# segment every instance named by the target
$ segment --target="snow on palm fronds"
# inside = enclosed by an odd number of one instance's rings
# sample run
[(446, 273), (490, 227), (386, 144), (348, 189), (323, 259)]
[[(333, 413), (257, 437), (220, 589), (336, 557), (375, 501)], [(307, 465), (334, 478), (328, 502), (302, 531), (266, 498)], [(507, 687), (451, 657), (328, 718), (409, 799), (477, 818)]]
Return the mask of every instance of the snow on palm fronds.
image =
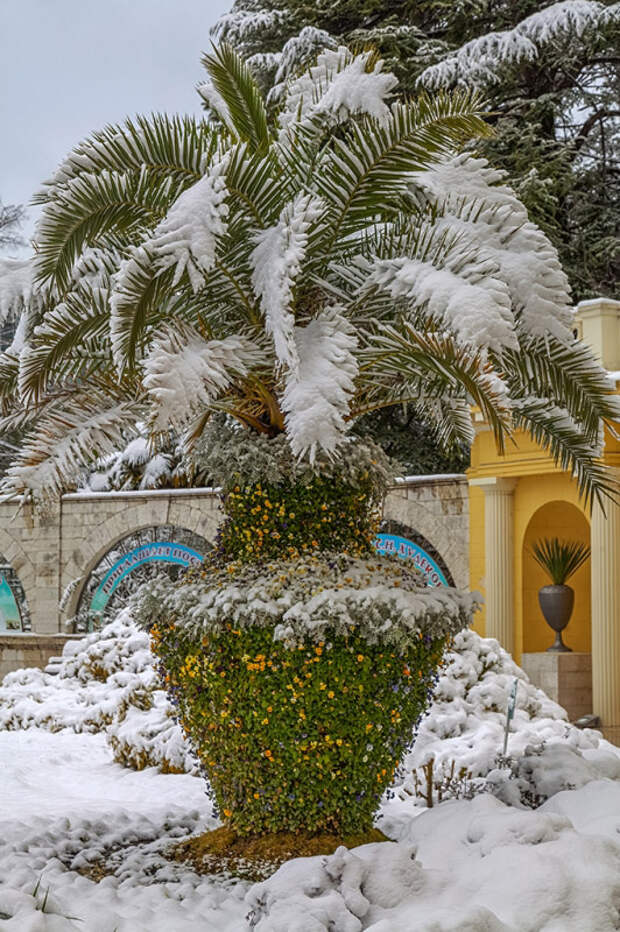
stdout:
[(0, 258), (0, 325), (12, 314), (18, 313), (24, 305), (28, 304), (33, 293), (33, 265), (31, 260), (22, 260), (6, 258)]
[(301, 456), (307, 451), (312, 462), (320, 449), (332, 455), (343, 440), (350, 400), (355, 390), (355, 379), (358, 373), (358, 364), (354, 354), (357, 347), (357, 337), (354, 329), (336, 308), (330, 308), (303, 328), (295, 328), (294, 335), (298, 363), (297, 370), (289, 375), (282, 399), (282, 406), (286, 414), (286, 425), (294, 455)]
[[(440, 214), (435, 226), (437, 230), (458, 236), (470, 248), (475, 243), (479, 257), (485, 257), (497, 271), (496, 287), (503, 288), (509, 307), (520, 309), (513, 322), (525, 334), (540, 336), (549, 333), (562, 342), (570, 342), (572, 334), (572, 313), (570, 307), (568, 282), (554, 249), (540, 229), (528, 220), (527, 211), (514, 192), (504, 181), (504, 174), (489, 167), (485, 161), (468, 155), (460, 155), (438, 162), (423, 172), (415, 173), (416, 185), (423, 190)], [(485, 306), (485, 313), (478, 315), (479, 320), (492, 321), (493, 313)], [(481, 280), (481, 286), (486, 288), (492, 279)], [(502, 300), (497, 293), (498, 310)], [(510, 345), (510, 340), (503, 340), (504, 345)]]
[(311, 226), (319, 220), (324, 209), (324, 203), (318, 198), (300, 193), (284, 207), (276, 225), (258, 234), (256, 246), (250, 258), (253, 266), (252, 285), (261, 300), (261, 308), (265, 317), (266, 330), (273, 338), (276, 357), (295, 372), (298, 365), (298, 356), (293, 333), (295, 318), (289, 309), (293, 303), (295, 280), (300, 274), (308, 243), (308, 232)]
[(37, 425), (37, 429), (21, 446), (15, 462), (8, 470), (3, 484), (5, 494), (19, 494), (32, 490), (49, 499), (61, 493), (68, 482), (75, 484), (83, 471), (85, 463), (117, 450), (127, 435), (136, 431), (136, 406), (129, 400), (117, 399), (113, 401), (93, 391), (85, 397), (75, 397), (69, 402), (50, 405)]
[(206, 274), (214, 263), (217, 238), (226, 232), (225, 218), (228, 212), (226, 200), (225, 165), (220, 161), (210, 169), (207, 174), (191, 187), (185, 190), (171, 206), (166, 217), (156, 228), (149, 245), (155, 257), (156, 264), (161, 268), (175, 267), (173, 286), (177, 284), (183, 272), (187, 271), (193, 290), (197, 291), (204, 283)]
[(155, 335), (150, 351), (143, 364), (144, 373), (143, 382), (152, 402), (154, 414), (152, 424), (153, 428), (162, 430), (171, 425), (181, 425), (200, 409), (207, 407), (227, 389), (235, 375), (245, 376), (256, 360), (258, 354), (254, 345), (242, 337), (230, 336), (222, 340), (205, 341), (193, 328), (186, 326)]
[(472, 40), (439, 62), (425, 69), (418, 80), (421, 86), (436, 89), (460, 83), (483, 87), (498, 82), (502, 66), (519, 64), (537, 59), (548, 44), (568, 41), (572, 38), (579, 39), (587, 32), (593, 33), (612, 19), (620, 19), (620, 4), (607, 5), (589, 0), (565, 0), (552, 4), (522, 20), (517, 26), (509, 30), (489, 33)]
[[(25, 347), (18, 357), (0, 356), (0, 391), (5, 427), (29, 429), (22, 457), (8, 480), (10, 490), (65, 487), (83, 462), (109, 450), (114, 416), (122, 420), (123, 442), (135, 434), (135, 422), (149, 423), (156, 434), (191, 421), (186, 442), (195, 440), (214, 411), (221, 411), (269, 439), (284, 431), (297, 456), (319, 464), (337, 453), (351, 421), (367, 412), (406, 402), (449, 443), (471, 442), (470, 405), (480, 406), (500, 446), (515, 427), (524, 428), (576, 477), (587, 497), (606, 485), (596, 458), (602, 421), (618, 416), (604, 372), (571, 332), (568, 285), (553, 248), (500, 174), (469, 153), (471, 138), (488, 134), (480, 99), (469, 90), (392, 103), (396, 80), (373, 53), (328, 48), (282, 91), (283, 108), (274, 122), (248, 67), (226, 44), (203, 58), (210, 80), (225, 108), (226, 130), (187, 118), (156, 116), (109, 127), (79, 145), (40, 196), (43, 211), (38, 233), (36, 269), (37, 308), (29, 300)], [(567, 412), (559, 425), (544, 414), (550, 409)]]

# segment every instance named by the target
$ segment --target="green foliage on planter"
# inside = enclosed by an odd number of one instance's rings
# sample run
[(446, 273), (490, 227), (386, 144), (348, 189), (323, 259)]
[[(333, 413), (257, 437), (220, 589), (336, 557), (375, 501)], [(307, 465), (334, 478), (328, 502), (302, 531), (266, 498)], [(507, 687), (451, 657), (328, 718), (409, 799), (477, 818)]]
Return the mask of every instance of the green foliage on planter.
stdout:
[(263, 558), (287, 557), (294, 559), (307, 551), (346, 551), (353, 554), (373, 553), (373, 541), (379, 526), (379, 513), (369, 505), (370, 478), (361, 479), (357, 485), (345, 484), (334, 479), (318, 476), (306, 485), (286, 483), (264, 486), (260, 484), (244, 488), (236, 486), (224, 497), (223, 506), (227, 517), (220, 530), (218, 554), (232, 560), (250, 561)]
[(240, 836), (280, 832), (336, 833), (343, 837), (368, 831), (381, 796), (411, 741), (416, 723), (426, 708), (446, 640), (470, 622), (479, 598), (450, 588), (428, 589), (415, 566), (376, 554), (373, 545), (381, 502), (390, 478), (388, 462), (376, 445), (352, 437), (340, 460), (312, 464), (295, 460), (285, 437), (258, 438), (220, 421), (198, 459), (215, 483), (221, 484), (224, 521), (210, 559), (175, 582), (164, 577), (145, 586), (136, 609), (137, 621), (151, 630), (153, 647), (161, 662), (161, 672), (180, 721), (205, 771), (213, 798), (226, 825)]
[(311, 463), (294, 459), (285, 434), (272, 438), (255, 435), (248, 443), (248, 432), (219, 417), (207, 430), (195, 457), (196, 462), (222, 489), (222, 502), (225, 518), (219, 531), (214, 562), (231, 561), (249, 562), (276, 558), (293, 559), (312, 551), (346, 552), (355, 555), (374, 553), (373, 541), (379, 526), (381, 503), (392, 477), (389, 461), (381, 449), (371, 441), (349, 438), (344, 455), (337, 461), (322, 460)]
[(550, 539), (546, 538), (536, 541), (532, 547), (532, 556), (543, 570), (547, 573), (554, 585), (564, 585), (571, 576), (586, 562), (590, 555), (590, 546), (580, 541), (565, 541), (555, 537)]
[(169, 690), (178, 708), (179, 719), (205, 766), (218, 808), (226, 823), (240, 835), (279, 831), (328, 831), (346, 834), (369, 830), (380, 798), (411, 739), (414, 726), (425, 708), (445, 642), (418, 635), (404, 651), (391, 651), (357, 636), (304, 645), (292, 650), (273, 640), (273, 631), (264, 628), (234, 629), (197, 639), (172, 625), (152, 628), (153, 648), (162, 661)]

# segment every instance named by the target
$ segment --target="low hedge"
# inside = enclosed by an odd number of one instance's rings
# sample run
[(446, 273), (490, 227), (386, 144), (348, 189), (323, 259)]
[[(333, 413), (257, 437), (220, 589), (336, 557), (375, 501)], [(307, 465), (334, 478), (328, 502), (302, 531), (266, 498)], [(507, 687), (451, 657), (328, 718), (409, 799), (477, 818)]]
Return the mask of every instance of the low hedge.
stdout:
[(221, 817), (239, 836), (280, 831), (334, 832), (346, 835), (369, 830), (380, 799), (413, 736), (414, 727), (426, 707), (446, 640), (418, 636), (406, 650), (391, 650), (357, 636), (301, 645), (293, 649), (273, 640), (273, 631), (263, 628), (229, 629), (198, 638), (172, 625), (160, 624), (151, 630), (154, 651), (161, 659), (163, 676), (182, 725), (204, 767)]

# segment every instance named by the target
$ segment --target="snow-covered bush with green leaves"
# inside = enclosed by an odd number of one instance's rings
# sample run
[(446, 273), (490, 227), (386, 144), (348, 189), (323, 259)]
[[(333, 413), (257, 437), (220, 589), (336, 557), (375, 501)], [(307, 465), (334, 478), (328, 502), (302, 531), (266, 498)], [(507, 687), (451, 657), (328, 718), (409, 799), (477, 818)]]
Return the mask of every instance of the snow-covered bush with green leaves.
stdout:
[(34, 667), (7, 674), (0, 686), (0, 729), (15, 730), (36, 727), (51, 731), (104, 732), (118, 762), (135, 769), (153, 766), (165, 771), (194, 771), (195, 763), (176, 723), (155, 669), (147, 635), (135, 626), (128, 611), (124, 609), (102, 629), (65, 645), (61, 661), (54, 675)]

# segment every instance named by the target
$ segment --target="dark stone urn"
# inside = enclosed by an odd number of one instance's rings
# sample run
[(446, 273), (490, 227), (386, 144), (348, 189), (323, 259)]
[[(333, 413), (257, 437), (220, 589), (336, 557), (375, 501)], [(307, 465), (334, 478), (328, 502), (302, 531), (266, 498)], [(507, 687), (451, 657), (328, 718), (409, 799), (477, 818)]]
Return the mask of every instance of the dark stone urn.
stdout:
[(538, 595), (540, 607), (545, 619), (556, 635), (554, 644), (546, 650), (561, 652), (569, 652), (572, 650), (564, 644), (561, 633), (568, 623), (570, 619), (574, 605), (574, 590), (568, 585), (548, 585), (541, 588)]

